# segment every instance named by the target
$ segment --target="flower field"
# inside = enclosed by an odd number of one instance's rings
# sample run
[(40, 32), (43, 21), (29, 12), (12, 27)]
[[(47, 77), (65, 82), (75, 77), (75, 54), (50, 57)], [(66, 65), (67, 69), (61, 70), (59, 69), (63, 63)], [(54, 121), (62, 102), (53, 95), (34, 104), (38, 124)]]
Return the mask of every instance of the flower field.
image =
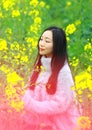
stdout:
[(81, 112), (81, 117), (78, 121), (78, 123), (83, 130), (92, 130), (92, 0), (63, 0), (57, 0), (59, 1), (53, 0), (17, 0), (1, 0), (0, 3), (0, 104), (7, 101), (10, 106), (18, 111), (23, 110), (23, 104), (20, 100), (19, 95), (23, 95), (25, 90), (25, 86), (27, 82), (31, 72), (32, 68), (37, 52), (37, 42), (41, 33), (45, 28), (49, 26), (56, 25), (64, 29), (66, 33), (67, 38), (69, 61), (70, 65), (74, 78), (75, 82), (75, 86), (72, 86), (72, 89), (76, 91), (76, 98), (78, 102), (78, 107)]

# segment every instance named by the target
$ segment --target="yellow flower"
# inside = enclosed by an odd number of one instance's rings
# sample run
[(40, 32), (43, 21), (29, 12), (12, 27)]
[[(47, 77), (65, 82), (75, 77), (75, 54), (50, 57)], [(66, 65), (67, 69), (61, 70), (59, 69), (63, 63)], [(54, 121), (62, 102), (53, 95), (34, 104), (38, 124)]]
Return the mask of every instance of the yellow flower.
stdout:
[(1, 66), (0, 69), (1, 70), (5, 73), (6, 73), (6, 74), (10, 72), (10, 68), (9, 67), (8, 68), (5, 64)]
[(29, 37), (27, 37), (26, 40), (27, 43), (30, 43), (34, 41), (33, 38)]
[(14, 55), (15, 60), (16, 59), (20, 59), (21, 56), (19, 52), (17, 55)]
[(75, 23), (75, 25), (80, 25), (81, 23), (81, 21), (80, 20), (76, 20)]
[(22, 56), (21, 58), (22, 62), (28, 62), (28, 56)]
[(9, 34), (12, 34), (12, 29), (11, 28), (7, 28), (5, 32)]
[(39, 11), (37, 10), (33, 10), (29, 12), (28, 15), (31, 16), (31, 15), (38, 16), (39, 15)]
[(75, 67), (78, 65), (79, 61), (80, 60), (75, 57), (74, 56), (72, 62), (70, 62), (71, 65)]
[(24, 103), (21, 101), (12, 100), (10, 104), (10, 106), (16, 110), (18, 112), (22, 110), (23, 110), (24, 106)]
[(39, 3), (38, 0), (31, 0), (30, 3), (30, 5), (36, 7), (38, 4)]
[(16, 72), (12, 72), (8, 74), (7, 75), (7, 82), (13, 85), (17, 83), (17, 82), (22, 80), (22, 79)]
[(66, 37), (67, 41), (70, 41), (70, 38), (68, 36)]
[(13, 6), (14, 4), (14, 0), (3, 0), (3, 8), (7, 10)]
[(10, 48), (13, 50), (20, 50), (20, 44), (19, 43), (15, 41), (16, 42), (14, 42), (10, 44)]
[(3, 39), (0, 39), (0, 50), (7, 50), (8, 49), (7, 45), (7, 41)]
[(18, 10), (13, 10), (12, 13), (12, 17), (16, 17), (20, 16), (20, 11)]
[[(26, 37), (26, 41), (29, 43), (31, 44), (28, 44), (28, 47), (36, 48), (37, 46), (37, 41), (32, 38), (28, 37), (27, 39)], [(31, 52), (33, 51), (31, 50), (30, 50)]]
[(91, 91), (92, 91), (92, 89), (91, 84), (92, 86), (91, 74), (85, 71), (81, 73), (80, 74), (75, 76), (75, 82), (77, 91), (79, 89), (80, 91), (80, 88), (83, 90), (87, 88)]
[(92, 47), (91, 43), (87, 43), (84, 47), (84, 49), (85, 51), (90, 49), (91, 51)]
[(34, 24), (30, 26), (30, 32), (34, 32), (36, 35), (38, 31), (37, 25)]
[(66, 5), (69, 6), (72, 4), (70, 1), (67, 1)]
[(73, 34), (76, 30), (76, 26), (73, 24), (69, 24), (66, 28), (66, 34), (68, 35), (69, 34)]
[(39, 4), (40, 7), (44, 7), (45, 6), (45, 2), (41, 1)]
[(45, 8), (50, 9), (50, 6), (48, 5), (45, 6), (47, 7)]
[(41, 20), (42, 21), (40, 17), (36, 17), (34, 20), (34, 23), (39, 24), (41, 24)]
[(90, 72), (91, 72), (92, 69), (91, 66), (88, 66), (87, 71)]
[(86, 129), (91, 127), (91, 121), (89, 117), (85, 116), (80, 116), (78, 119), (78, 124), (83, 130), (87, 130)]
[(3, 15), (1, 11), (0, 14), (0, 18), (3, 18)]
[(7, 97), (7, 100), (11, 98), (12, 96), (12, 88), (8, 86), (6, 87), (5, 88), (5, 93)]

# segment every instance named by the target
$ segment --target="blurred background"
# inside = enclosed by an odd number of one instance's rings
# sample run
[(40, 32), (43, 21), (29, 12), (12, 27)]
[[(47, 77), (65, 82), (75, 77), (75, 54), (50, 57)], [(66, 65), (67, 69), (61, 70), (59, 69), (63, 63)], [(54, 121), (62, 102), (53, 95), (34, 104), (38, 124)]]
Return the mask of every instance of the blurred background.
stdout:
[[(75, 80), (75, 84), (76, 85), (71, 88), (76, 91), (76, 98), (78, 101), (78, 107), (82, 107), (82, 115), (84, 116), (88, 116), (91, 120), (92, 116), (92, 0), (56, 0), (17, 0), (1, 0), (0, 3), (0, 87), (1, 103), (3, 95), (8, 99), (14, 98), (18, 95), (17, 91), (18, 92), (23, 94), (24, 87), (25, 85), (28, 81), (29, 76), (30, 76), (33, 64), (36, 57), (37, 51), (37, 44), (39, 37), (44, 29), (49, 26), (58, 26), (64, 29), (66, 33), (67, 39), (67, 43), (69, 59), (70, 66)], [(21, 105), (16, 104), (12, 103), (12, 99), (10, 103), (12, 107), (20, 109)]]

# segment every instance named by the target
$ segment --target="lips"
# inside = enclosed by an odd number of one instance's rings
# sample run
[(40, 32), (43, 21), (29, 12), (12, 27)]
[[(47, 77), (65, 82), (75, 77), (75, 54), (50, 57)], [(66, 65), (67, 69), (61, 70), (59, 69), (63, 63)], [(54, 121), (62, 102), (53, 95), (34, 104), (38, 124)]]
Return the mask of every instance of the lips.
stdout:
[(40, 51), (44, 51), (46, 49), (40, 48)]

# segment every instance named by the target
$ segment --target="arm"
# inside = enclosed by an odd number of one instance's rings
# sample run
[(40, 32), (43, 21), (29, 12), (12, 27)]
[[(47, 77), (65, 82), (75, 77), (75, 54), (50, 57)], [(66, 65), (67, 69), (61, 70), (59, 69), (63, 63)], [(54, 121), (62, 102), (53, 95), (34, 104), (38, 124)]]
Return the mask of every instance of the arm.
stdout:
[[(73, 84), (72, 75), (71, 77), (71, 72), (69, 71), (70, 72), (65, 73), (67, 72), (60, 72), (58, 79), (57, 88), (57, 90), (55, 94), (54, 95), (50, 95), (51, 97), (51, 99), (43, 101), (38, 101), (32, 98), (30, 92), (30, 90), (27, 91), (24, 98), (25, 106), (27, 106), (28, 109), (37, 113), (42, 114), (50, 114), (48, 115), (54, 114), (58, 114), (62, 112), (62, 113), (66, 111), (67, 111), (67, 110), (71, 104), (73, 100), (73, 94), (71, 88), (71, 87)], [(27, 97), (28, 99), (28, 100), (26, 99)]]

